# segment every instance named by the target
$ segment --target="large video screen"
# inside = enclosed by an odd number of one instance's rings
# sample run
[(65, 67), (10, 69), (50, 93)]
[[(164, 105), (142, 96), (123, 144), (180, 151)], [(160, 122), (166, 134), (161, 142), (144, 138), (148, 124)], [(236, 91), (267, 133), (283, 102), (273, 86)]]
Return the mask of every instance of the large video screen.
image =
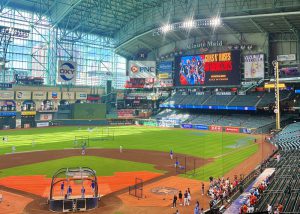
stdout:
[(174, 81), (176, 86), (219, 86), (240, 85), (241, 80), (240, 63), (240, 51), (234, 51), (232, 52), (227, 52), (208, 54), (204, 54), (189, 56), (180, 56), (175, 59), (175, 70)]

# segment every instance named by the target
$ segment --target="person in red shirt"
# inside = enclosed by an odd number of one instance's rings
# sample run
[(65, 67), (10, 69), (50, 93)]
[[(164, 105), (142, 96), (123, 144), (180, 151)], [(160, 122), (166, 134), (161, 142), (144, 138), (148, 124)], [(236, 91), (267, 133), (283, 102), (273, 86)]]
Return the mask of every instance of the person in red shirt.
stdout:
[(283, 211), (283, 205), (282, 204), (278, 204), (277, 210), (278, 208), (279, 213), (282, 213)]

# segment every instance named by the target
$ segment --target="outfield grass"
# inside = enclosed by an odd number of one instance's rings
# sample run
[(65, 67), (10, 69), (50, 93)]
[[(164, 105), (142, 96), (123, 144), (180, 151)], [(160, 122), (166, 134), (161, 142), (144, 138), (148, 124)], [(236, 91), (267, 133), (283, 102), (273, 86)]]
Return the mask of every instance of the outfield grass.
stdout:
[(52, 177), (55, 172), (59, 169), (67, 166), (71, 168), (74, 167), (82, 167), (87, 166), (91, 168), (96, 171), (97, 176), (110, 176), (114, 174), (114, 172), (123, 172), (146, 171), (163, 173), (163, 171), (156, 170), (153, 165), (149, 164), (120, 160), (91, 156), (76, 156), (60, 159), (32, 164), (21, 166), (5, 169), (0, 171), (0, 177), (4, 177), (18, 175), (18, 176), (35, 175), (45, 175), (48, 177)]
[[(253, 144), (253, 138), (249, 135), (224, 133), (182, 129), (169, 129), (150, 127), (126, 126), (109, 127), (110, 136), (110, 140), (102, 141), (102, 133), (107, 134), (107, 127), (93, 127), (92, 131), (88, 131), (88, 127), (61, 127), (33, 129), (12, 130), (0, 131), (0, 137), (8, 136), (8, 142), (0, 144), (0, 154), (10, 153), (12, 149), (12, 145), (16, 147), (16, 152), (36, 150), (51, 150), (67, 148), (73, 148), (74, 142), (74, 136), (89, 136), (90, 142), (90, 147), (103, 148), (112, 148), (119, 149), (120, 144), (125, 149), (134, 149), (162, 151), (168, 153), (172, 149), (176, 153), (191, 155), (206, 158), (215, 158), (215, 161), (199, 169), (196, 178), (207, 179), (210, 175), (214, 176), (218, 176), (229, 171), (248, 157), (256, 152), (258, 148), (257, 144)], [(225, 153), (233, 152), (232, 154), (223, 156)], [(111, 139), (114, 132), (114, 140)]]

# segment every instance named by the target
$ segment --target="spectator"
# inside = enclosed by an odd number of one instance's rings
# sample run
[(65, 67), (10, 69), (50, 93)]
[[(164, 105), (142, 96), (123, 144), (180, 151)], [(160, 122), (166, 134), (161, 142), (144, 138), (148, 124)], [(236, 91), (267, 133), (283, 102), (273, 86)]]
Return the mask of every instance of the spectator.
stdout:
[(186, 192), (184, 194), (184, 206), (188, 206), (189, 204), (188, 197), (188, 193), (186, 189)]
[(182, 206), (183, 200), (182, 196), (183, 198), (183, 196), (181, 191), (180, 190), (178, 196), (180, 205)]
[(173, 199), (172, 208), (176, 207), (174, 208), (176, 208), (177, 196), (175, 193)]
[(267, 206), (267, 210), (268, 214), (271, 214), (272, 212), (272, 207), (269, 203)]
[(205, 187), (204, 183), (202, 183), (202, 195), (204, 195)]

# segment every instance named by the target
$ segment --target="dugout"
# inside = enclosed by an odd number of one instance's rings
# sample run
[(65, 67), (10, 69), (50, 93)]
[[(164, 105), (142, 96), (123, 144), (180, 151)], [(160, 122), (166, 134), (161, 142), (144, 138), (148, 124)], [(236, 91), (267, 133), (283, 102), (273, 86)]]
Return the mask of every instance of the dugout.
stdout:
[(35, 122), (36, 111), (22, 111), (21, 114), (21, 128), (29, 128), (36, 127), (36, 120)]
[[(100, 198), (98, 194), (98, 183), (96, 173), (95, 171), (87, 167), (79, 167), (75, 168), (61, 168), (53, 175), (50, 188), (49, 201), (49, 210), (55, 212), (67, 212), (88, 211), (97, 207)], [(72, 189), (72, 194), (67, 194), (67, 190), (70, 185)], [(63, 181), (66, 187), (61, 193), (61, 185)], [(83, 186), (86, 190), (84, 196), (80, 193)], [(93, 182), (93, 186), (91, 185)]]
[(0, 110), (0, 129), (15, 129), (16, 127), (16, 112), (1, 112)]

